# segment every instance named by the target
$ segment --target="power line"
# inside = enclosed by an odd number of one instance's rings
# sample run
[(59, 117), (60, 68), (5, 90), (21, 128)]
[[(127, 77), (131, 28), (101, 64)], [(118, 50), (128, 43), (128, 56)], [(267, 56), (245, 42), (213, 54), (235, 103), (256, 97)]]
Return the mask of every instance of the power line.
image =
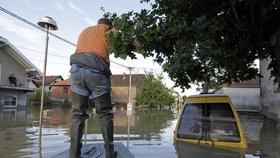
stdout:
[[(44, 54), (44, 52), (43, 51), (29, 48), (17, 45), (13, 45), (15, 44), (12, 45), (18, 48), (29, 50), (35, 52), (41, 53)], [(131, 67), (134, 69), (138, 69), (151, 70), (160, 71), (161, 68), (156, 68), (140, 67)], [(54, 53), (49, 53), (49, 55), (58, 57), (63, 58), (69, 59), (69, 57), (60, 55), (52, 54)], [(123, 68), (127, 68), (130, 66), (126, 66), (122, 64), (120, 64), (116, 62), (111, 60), (111, 63), (115, 64), (122, 67), (122, 68), (125, 67)], [(40, 61), (38, 60), (32, 59), (32, 60), (36, 61)], [(57, 64), (59, 63), (54, 63)]]
[[(16, 45), (12, 45), (19, 48), (28, 50), (41, 53), (45, 53), (43, 51), (39, 50), (37, 50), (33, 49), (20, 46)], [(111, 60), (109, 61), (112, 63), (118, 65), (122, 67), (128, 68), (129, 67), (122, 64), (120, 64)], [(69, 57), (58, 55), (50, 53), (48, 54), (54, 56), (58, 57), (65, 58), (69, 59)], [(136, 68), (135, 66), (134, 68)], [(147, 67), (146, 69), (148, 69)]]
[[(61, 65), (65, 65), (70, 66), (69, 64), (57, 62), (49, 61), (47, 62), (49, 63)], [(33, 59), (30, 58), (30, 60), (41, 62), (45, 62), (43, 60)]]
[[(16, 18), (25, 23), (32, 26), (33, 27), (40, 30), (44, 32), (46, 32), (46, 30), (29, 21), (11, 12), (7, 10), (2, 7), (0, 7), (0, 10), (5, 13), (11, 15), (11, 16)], [(48, 33), (53, 36), (54, 36), (54, 37), (59, 39), (73, 46), (75, 46), (77, 45), (73, 43), (55, 34), (51, 32)], [(129, 67), (115, 62), (113, 61), (111, 61), (111, 62), (124, 67), (128, 68)]]
[[(46, 30), (31, 22), (11, 12), (7, 10), (2, 7), (0, 7), (0, 10), (5, 13), (8, 14), (13, 17), (31, 26), (44, 32), (46, 32)], [(56, 38), (65, 42), (73, 46), (75, 46), (77, 45), (73, 43), (55, 34), (51, 32), (49, 32), (49, 34)], [(127, 68), (144, 69), (152, 69), (150, 68), (144, 68), (138, 67), (140, 68), (134, 67), (132, 67), (117, 63), (117, 62), (110, 60), (110, 62), (123, 67)], [(29, 50), (38, 52), (42, 52), (43, 51), (34, 50), (29, 48), (25, 48), (20, 46), (17, 46), (17, 47), (25, 49), (29, 49)], [(51, 55), (64, 58), (68, 58), (70, 57), (60, 56), (61, 55), (49, 54)]]
[[(13, 46), (23, 49), (29, 50), (35, 52), (41, 53), (43, 54), (46, 52), (39, 50), (37, 50), (33, 49), (20, 46), (12, 44)], [(58, 57), (65, 58), (69, 59), (69, 57), (64, 56), (50, 53), (48, 54), (54, 56)]]
[[(18, 18), (16, 19), (20, 20), (25, 23), (31, 26), (44, 32), (46, 32), (46, 30), (29, 21), (9, 11), (1, 7), (0, 6), (0, 10), (6, 13), (7, 14), (11, 15), (13, 17)], [(73, 46), (77, 46), (75, 44), (55, 34), (51, 32), (48, 33), (53, 36), (54, 36), (54, 37), (63, 41)]]

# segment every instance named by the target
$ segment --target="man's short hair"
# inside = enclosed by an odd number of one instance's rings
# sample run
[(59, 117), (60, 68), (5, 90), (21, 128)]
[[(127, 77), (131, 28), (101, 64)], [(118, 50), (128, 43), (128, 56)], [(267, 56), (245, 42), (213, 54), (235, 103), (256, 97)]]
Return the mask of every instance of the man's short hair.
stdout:
[(113, 24), (111, 20), (107, 18), (101, 18), (98, 20), (98, 24), (103, 24), (112, 26)]

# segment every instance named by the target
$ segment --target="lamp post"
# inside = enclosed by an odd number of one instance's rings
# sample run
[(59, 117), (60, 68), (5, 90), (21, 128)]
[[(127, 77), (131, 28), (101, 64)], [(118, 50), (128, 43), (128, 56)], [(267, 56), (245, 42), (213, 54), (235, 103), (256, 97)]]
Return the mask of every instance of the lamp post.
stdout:
[(42, 117), (43, 113), (44, 99), (44, 95), (45, 89), (44, 91), (45, 79), (46, 74), (47, 58), (48, 48), (49, 34), (49, 30), (57, 30), (58, 28), (55, 21), (50, 17), (46, 16), (45, 16), (40, 19), (40, 20), (37, 24), (41, 27), (45, 29), (46, 29), (46, 39), (45, 52), (44, 65), (42, 81), (42, 88), (41, 99), (40, 112), (39, 131), (39, 139), (41, 143), (42, 131)]

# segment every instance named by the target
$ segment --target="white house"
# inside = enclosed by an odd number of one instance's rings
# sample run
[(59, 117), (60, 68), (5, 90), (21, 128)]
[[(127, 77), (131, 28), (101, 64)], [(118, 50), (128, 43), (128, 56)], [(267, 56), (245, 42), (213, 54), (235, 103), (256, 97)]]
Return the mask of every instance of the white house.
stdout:
[[(55, 76), (51, 75), (53, 76), (45, 76), (45, 82), (44, 89), (45, 87), (45, 92), (50, 92), (51, 90), (51, 85), (64, 80), (62, 76), (59, 75)], [(40, 88), (42, 85), (42, 77), (41, 75), (39, 80), (36, 80), (33, 82), (34, 84), (39, 86)]]
[(27, 101), (28, 97), (27, 93), (35, 90), (29, 87), (29, 82), (28, 78), (36, 76), (40, 76), (41, 73), (39, 69), (35, 66), (18, 50), (6, 39), (0, 36), (0, 122), (2, 117), (8, 120), (7, 117), (8, 115), (12, 121), (18, 119), (24, 119), (21, 117), (25, 117), (25, 114), (19, 113), (20, 109), (26, 109)]
[(248, 111), (259, 112), (261, 107), (260, 100), (260, 81), (259, 77), (256, 77), (255, 79), (244, 81), (242, 81), (238, 83), (233, 83), (233, 84), (226, 87), (224, 87), (214, 92), (220, 94), (225, 94), (229, 96), (233, 104), (237, 111)]

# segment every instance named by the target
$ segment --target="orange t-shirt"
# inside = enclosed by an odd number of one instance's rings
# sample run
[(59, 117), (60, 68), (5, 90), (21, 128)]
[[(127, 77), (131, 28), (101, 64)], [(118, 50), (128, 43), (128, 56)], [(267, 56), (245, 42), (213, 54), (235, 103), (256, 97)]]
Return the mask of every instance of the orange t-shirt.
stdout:
[(80, 52), (89, 53), (94, 53), (102, 57), (109, 63), (109, 49), (108, 51), (109, 43), (105, 40), (105, 36), (107, 33), (107, 25), (101, 24), (100, 24), (93, 26), (89, 27), (82, 31), (78, 39), (78, 40), (75, 53), (82, 53)]

